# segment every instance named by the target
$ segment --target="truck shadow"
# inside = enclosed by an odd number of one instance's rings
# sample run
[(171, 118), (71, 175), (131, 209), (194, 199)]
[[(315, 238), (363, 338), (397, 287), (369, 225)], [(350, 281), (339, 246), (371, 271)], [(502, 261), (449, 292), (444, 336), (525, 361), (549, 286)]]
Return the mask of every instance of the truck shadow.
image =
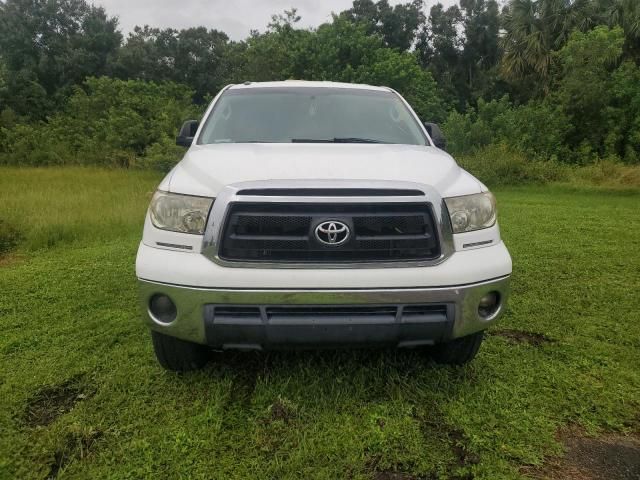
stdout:
[(416, 388), (429, 389), (429, 385), (441, 389), (444, 383), (449, 394), (455, 394), (459, 382), (468, 387), (477, 381), (478, 368), (472, 363), (465, 366), (446, 366), (435, 363), (431, 357), (429, 348), (409, 349), (368, 348), (364, 349), (333, 349), (253, 352), (212, 352), (212, 360), (205, 371), (215, 375), (229, 375), (233, 380), (232, 395), (244, 398), (251, 397), (258, 384), (265, 390), (284, 391), (289, 388), (294, 391), (303, 390), (308, 394), (312, 390), (317, 396), (342, 394), (365, 401), (388, 399), (400, 389), (406, 393)]
[[(447, 472), (453, 474), (448, 478), (468, 478), (455, 475), (480, 462), (480, 458), (471, 451), (465, 431), (450, 421), (445, 406), (453, 399), (464, 394), (461, 390), (474, 390), (481, 367), (472, 363), (461, 368), (435, 364), (424, 349), (364, 349), (360, 350), (328, 349), (320, 350), (214, 353), (212, 363), (200, 374), (225, 381), (229, 390), (221, 412), (221, 422), (218, 434), (222, 437), (238, 435), (259, 439), (260, 447), (268, 455), (278, 455), (288, 445), (303, 441), (306, 432), (331, 431), (339, 438), (357, 431), (392, 443), (399, 438), (418, 438), (425, 448), (443, 450)], [(369, 478), (419, 478), (410, 473), (411, 467), (400, 465), (388, 471), (389, 452), (371, 450), (363, 444), (364, 468)]]

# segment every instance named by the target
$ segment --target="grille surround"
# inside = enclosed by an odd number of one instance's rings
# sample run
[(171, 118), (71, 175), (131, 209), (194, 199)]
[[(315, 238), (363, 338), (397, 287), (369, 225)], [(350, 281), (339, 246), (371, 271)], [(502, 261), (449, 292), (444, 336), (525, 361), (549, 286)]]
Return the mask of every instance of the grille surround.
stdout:
[(411, 196), (424, 196), (423, 192), (419, 190), (406, 188), (402, 189), (380, 188), (331, 188), (327, 187), (323, 188), (281, 188), (267, 187), (265, 188), (248, 188), (237, 191), (237, 195), (254, 196), (296, 196), (319, 197), (328, 197), (332, 196), (339, 197), (353, 197), (357, 196), (364, 197), (388, 197)]
[[(222, 227), (218, 249), (218, 259), (228, 263), (285, 264), (319, 265), (400, 263), (405, 262), (433, 262), (442, 257), (442, 247), (439, 235), (437, 217), (431, 203), (423, 200), (410, 202), (320, 202), (316, 203), (239, 201), (229, 202)], [(329, 220), (344, 222), (352, 233), (352, 239), (339, 246), (322, 245), (314, 236), (315, 226)]]

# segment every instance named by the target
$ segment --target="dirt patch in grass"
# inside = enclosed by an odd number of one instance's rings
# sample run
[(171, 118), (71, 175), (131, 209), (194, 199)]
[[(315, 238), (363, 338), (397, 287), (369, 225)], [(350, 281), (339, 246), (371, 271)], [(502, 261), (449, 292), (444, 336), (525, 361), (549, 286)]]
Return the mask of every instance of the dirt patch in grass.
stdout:
[(374, 473), (373, 480), (419, 480), (419, 478), (409, 474), (399, 472), (383, 471)]
[(71, 411), (76, 404), (92, 395), (92, 393), (82, 381), (82, 377), (74, 377), (63, 384), (43, 389), (34, 395), (27, 403), (25, 414), (25, 422), (30, 427), (40, 427), (49, 425), (59, 417)]
[(65, 436), (62, 446), (54, 453), (53, 461), (51, 464), (49, 473), (47, 476), (48, 479), (54, 479), (58, 477), (58, 474), (74, 460), (81, 460), (87, 457), (94, 451), (96, 443), (103, 435), (101, 431), (89, 428), (90, 429), (79, 430), (71, 432)]
[(541, 346), (541, 345), (555, 342), (555, 340), (550, 338), (543, 334), (534, 332), (529, 332), (512, 329), (504, 329), (495, 331), (490, 334), (506, 338), (510, 343), (517, 344), (526, 344), (537, 347)]
[(295, 430), (301, 426), (296, 405), (284, 398), (278, 397), (266, 410), (263, 416), (259, 417), (257, 421), (258, 428), (256, 431), (256, 436), (259, 440), (260, 447), (262, 452), (267, 455), (274, 455), (283, 448), (284, 442), (290, 430)]
[(26, 258), (26, 256), (14, 252), (10, 252), (12, 253), (0, 254), (0, 268), (13, 266), (22, 263)]
[(448, 431), (450, 446), (455, 456), (458, 466), (462, 468), (469, 466), (478, 464), (480, 460), (479, 456), (469, 451), (468, 446), (468, 439), (462, 431), (449, 426)]
[(282, 421), (286, 424), (290, 423), (295, 419), (297, 415), (294, 407), (288, 402), (280, 398), (278, 398), (270, 407), (270, 411), (269, 420), (274, 421)]
[[(433, 405), (430, 411), (432, 415), (426, 416), (424, 412), (414, 411), (413, 416), (419, 423), (423, 435), (431, 437), (435, 435), (442, 438), (442, 445), (448, 445), (453, 455), (450, 463), (448, 466), (449, 479), (453, 480), (472, 480), (474, 477), (472, 473), (465, 473), (465, 470), (474, 465), (480, 464), (480, 457), (476, 454), (470, 451), (468, 438), (463, 431), (446, 422), (440, 410), (437, 405)], [(438, 478), (434, 472), (429, 478)]]
[(5, 220), (0, 218), (0, 257), (14, 250), (20, 243), (23, 239), (22, 232), (15, 226)]
[(551, 459), (541, 467), (527, 467), (522, 469), (522, 473), (534, 479), (565, 480), (640, 480), (640, 435), (625, 436), (618, 434), (606, 434), (599, 437), (587, 437), (582, 429), (575, 427), (570, 427), (558, 433), (559, 440), (563, 442), (566, 448), (566, 453), (564, 457)]

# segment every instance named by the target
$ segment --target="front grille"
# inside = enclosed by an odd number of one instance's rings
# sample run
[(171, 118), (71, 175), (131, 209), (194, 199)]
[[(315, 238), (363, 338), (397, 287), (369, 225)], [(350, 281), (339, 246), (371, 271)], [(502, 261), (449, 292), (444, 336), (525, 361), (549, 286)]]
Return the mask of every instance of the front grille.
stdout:
[[(440, 248), (430, 203), (349, 203), (345, 204), (299, 203), (260, 203), (238, 202), (230, 204), (219, 250), (219, 257), (224, 260), (233, 261), (267, 262), (324, 263), (429, 260), (440, 257)], [(316, 226), (328, 221), (338, 221), (349, 228), (349, 239), (340, 245), (324, 245), (315, 234)]]

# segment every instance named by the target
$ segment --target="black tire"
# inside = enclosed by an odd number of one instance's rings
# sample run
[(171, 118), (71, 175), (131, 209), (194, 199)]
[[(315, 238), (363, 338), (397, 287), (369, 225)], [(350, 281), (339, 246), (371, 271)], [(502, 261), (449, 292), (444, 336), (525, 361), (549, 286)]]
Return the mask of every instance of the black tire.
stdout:
[(477, 354), (483, 340), (484, 332), (481, 331), (476, 333), (434, 346), (433, 351), (433, 358), (437, 363), (453, 365), (462, 365), (471, 361)]
[(163, 368), (174, 371), (181, 372), (196, 370), (202, 368), (207, 362), (209, 358), (209, 350), (206, 346), (164, 335), (152, 330), (151, 333), (154, 351), (158, 361)]

